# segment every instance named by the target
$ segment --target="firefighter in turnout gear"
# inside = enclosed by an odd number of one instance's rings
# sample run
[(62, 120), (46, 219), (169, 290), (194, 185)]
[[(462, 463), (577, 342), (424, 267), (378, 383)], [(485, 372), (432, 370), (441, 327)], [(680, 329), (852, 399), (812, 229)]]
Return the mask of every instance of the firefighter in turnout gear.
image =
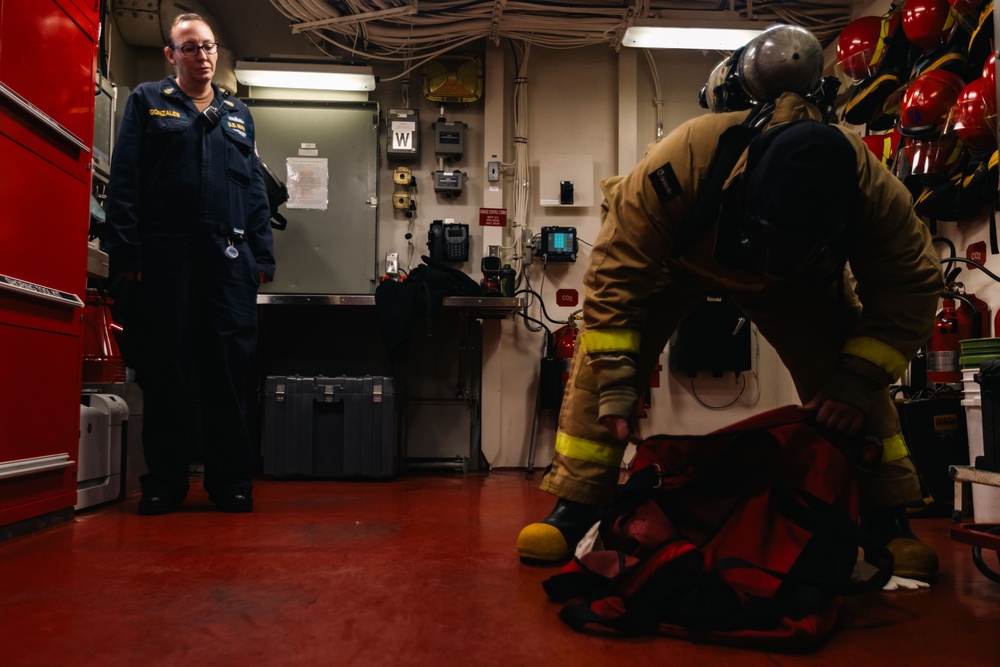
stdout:
[[(679, 322), (706, 296), (728, 296), (759, 329), (790, 372), (803, 405), (820, 424), (850, 434), (876, 435), (883, 443), (883, 461), (859, 480), (863, 521), (887, 542), (896, 559), (895, 575), (930, 580), (938, 569), (935, 553), (911, 534), (904, 508), (923, 499), (918, 478), (908, 454), (888, 388), (931, 334), (936, 307), (945, 282), (927, 228), (914, 212), (910, 193), (852, 132), (822, 122), (823, 113), (808, 95), (785, 91), (772, 100), (753, 100), (752, 108), (705, 115), (686, 122), (653, 147), (630, 174), (603, 182), (602, 225), (584, 276), (583, 327), (560, 414), (553, 461), (540, 487), (559, 498), (550, 516), (521, 530), (517, 547), (522, 560), (552, 562), (567, 558), (615, 491), (626, 443), (638, 440), (636, 412), (639, 390)], [(846, 280), (847, 264), (855, 282)]]

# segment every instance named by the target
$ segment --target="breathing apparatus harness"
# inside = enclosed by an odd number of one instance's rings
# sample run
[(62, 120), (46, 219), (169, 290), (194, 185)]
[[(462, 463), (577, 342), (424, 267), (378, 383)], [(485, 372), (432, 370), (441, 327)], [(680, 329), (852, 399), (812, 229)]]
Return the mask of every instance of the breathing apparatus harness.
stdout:
[[(750, 160), (766, 151), (769, 138), (801, 122), (817, 122), (799, 120), (766, 129), (773, 116), (775, 103), (757, 103), (751, 104), (749, 114), (743, 122), (727, 129), (721, 136), (696, 202), (680, 225), (672, 256), (681, 258), (713, 225), (719, 224), (714, 255), (722, 264), (755, 273), (762, 273), (762, 260), (770, 253), (780, 251), (782, 233), (768, 222), (746, 214), (743, 186), (738, 183), (726, 190), (724, 186), (742, 155), (748, 151)], [(842, 270), (847, 258), (842, 229), (821, 242), (799, 265), (805, 274), (793, 276), (777, 276), (822, 283), (842, 278)], [(839, 83), (834, 77), (826, 77), (814, 94), (804, 98), (821, 110), (824, 124), (828, 124), (833, 114), (833, 103)]]

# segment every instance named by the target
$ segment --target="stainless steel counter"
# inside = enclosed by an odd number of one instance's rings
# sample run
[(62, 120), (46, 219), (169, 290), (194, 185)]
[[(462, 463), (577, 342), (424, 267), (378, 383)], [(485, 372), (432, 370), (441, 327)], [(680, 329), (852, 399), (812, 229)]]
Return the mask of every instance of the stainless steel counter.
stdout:
[[(484, 296), (480, 297), (444, 297), (443, 307), (464, 310), (471, 316), (482, 319), (506, 319), (524, 307), (524, 297), (499, 297)], [(325, 295), (303, 294), (258, 294), (256, 302), (260, 305), (306, 305), (329, 306), (375, 306), (375, 297), (371, 295)]]

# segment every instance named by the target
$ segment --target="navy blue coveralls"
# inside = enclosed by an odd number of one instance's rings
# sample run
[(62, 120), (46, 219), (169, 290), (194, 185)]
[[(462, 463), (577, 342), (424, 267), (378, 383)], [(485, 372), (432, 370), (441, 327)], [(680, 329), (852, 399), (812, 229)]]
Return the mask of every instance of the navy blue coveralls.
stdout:
[(144, 493), (168, 494), (179, 503), (188, 491), (189, 444), (196, 416), (192, 408), (191, 368), (197, 369), (204, 443), (205, 487), (210, 494), (241, 488), (249, 490), (254, 463), (245, 415), (245, 385), (257, 333), (256, 297), (260, 271), (272, 277), (275, 269), (269, 207), (259, 162), (254, 149), (254, 125), (247, 106), (214, 87), (215, 96), (211, 106), (220, 109), (219, 122), (209, 122), (171, 77), (139, 85), (129, 97), (113, 154), (106, 215), (109, 230), (105, 240), (114, 273), (141, 272), (141, 281), (133, 283), (124, 325), (128, 358), (144, 396), (143, 448), (149, 473), (141, 478)]

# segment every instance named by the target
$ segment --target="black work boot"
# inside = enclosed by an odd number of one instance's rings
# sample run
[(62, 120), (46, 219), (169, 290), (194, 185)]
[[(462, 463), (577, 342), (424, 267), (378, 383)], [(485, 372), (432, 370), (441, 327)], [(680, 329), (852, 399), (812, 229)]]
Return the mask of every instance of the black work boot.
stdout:
[(905, 507), (895, 507), (863, 513), (861, 517), (861, 527), (867, 531), (874, 537), (884, 542), (894, 558), (893, 575), (923, 581), (932, 581), (938, 569), (938, 559), (934, 551), (914, 535), (910, 527)]
[(571, 556), (578, 542), (599, 518), (599, 512), (597, 507), (560, 498), (551, 513), (539, 523), (533, 523), (523, 528), (518, 537), (517, 546), (521, 560), (529, 562), (558, 562)]

